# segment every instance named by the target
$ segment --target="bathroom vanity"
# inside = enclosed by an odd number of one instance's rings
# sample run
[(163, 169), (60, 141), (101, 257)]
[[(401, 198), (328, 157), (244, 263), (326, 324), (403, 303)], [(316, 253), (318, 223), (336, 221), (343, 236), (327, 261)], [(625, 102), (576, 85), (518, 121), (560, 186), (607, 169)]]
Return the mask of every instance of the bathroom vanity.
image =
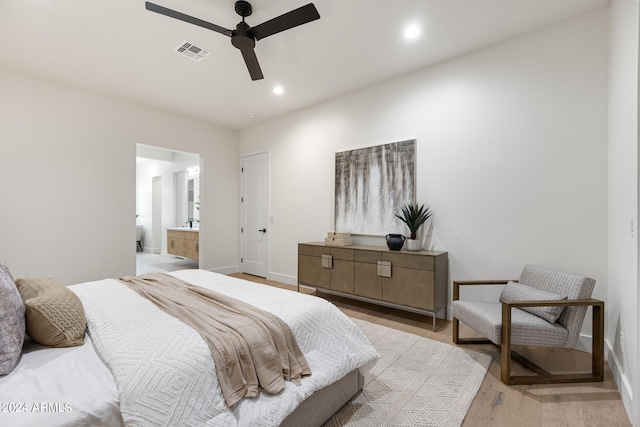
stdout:
[(174, 228), (167, 228), (167, 253), (178, 256), (198, 260), (199, 258), (199, 229), (176, 227)]

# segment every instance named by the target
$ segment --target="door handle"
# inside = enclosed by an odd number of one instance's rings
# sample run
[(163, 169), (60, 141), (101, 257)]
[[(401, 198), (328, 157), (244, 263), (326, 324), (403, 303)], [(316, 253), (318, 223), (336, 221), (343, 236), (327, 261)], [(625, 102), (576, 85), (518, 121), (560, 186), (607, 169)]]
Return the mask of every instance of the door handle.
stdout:
[(264, 229), (260, 229), (257, 231), (264, 233), (268, 232), (267, 231), (265, 227)]

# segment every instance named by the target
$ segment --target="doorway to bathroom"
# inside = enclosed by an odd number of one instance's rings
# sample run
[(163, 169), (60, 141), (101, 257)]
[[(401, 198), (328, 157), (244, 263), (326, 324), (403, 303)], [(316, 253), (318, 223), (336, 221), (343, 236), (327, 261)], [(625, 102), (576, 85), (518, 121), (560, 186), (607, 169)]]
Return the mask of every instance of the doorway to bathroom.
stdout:
[(164, 272), (199, 267), (200, 225), (200, 176), (201, 158), (199, 154), (146, 145), (138, 144), (136, 152), (136, 262), (138, 275), (153, 272)]

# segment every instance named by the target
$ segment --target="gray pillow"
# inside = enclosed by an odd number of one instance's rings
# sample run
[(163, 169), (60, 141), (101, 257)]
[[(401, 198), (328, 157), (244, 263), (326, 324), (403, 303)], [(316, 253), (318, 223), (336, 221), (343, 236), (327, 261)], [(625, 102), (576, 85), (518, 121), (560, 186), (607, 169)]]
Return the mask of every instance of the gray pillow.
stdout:
[[(500, 296), (500, 302), (548, 300), (567, 300), (568, 296), (562, 296), (545, 291), (526, 285), (510, 281), (503, 290)], [(546, 307), (518, 307), (541, 318), (553, 324), (560, 316), (564, 308), (560, 306)]]
[(25, 335), (25, 315), (23, 303), (13, 278), (6, 264), (0, 263), (0, 313), (3, 313), (0, 317), (0, 375), (5, 375), (11, 372), (18, 362), (21, 354)]

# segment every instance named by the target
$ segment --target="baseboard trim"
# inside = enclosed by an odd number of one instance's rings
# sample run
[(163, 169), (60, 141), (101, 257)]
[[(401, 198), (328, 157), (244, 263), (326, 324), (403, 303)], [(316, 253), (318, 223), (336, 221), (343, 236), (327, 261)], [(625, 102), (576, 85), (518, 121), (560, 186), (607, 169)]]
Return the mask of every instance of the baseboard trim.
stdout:
[(583, 351), (589, 353), (593, 352), (592, 351), (592, 336), (583, 334), (580, 334), (577, 342), (574, 348), (577, 350)]
[(634, 398), (632, 389), (629, 378), (624, 373), (622, 369), (622, 365), (612, 350), (612, 346), (610, 341), (605, 339), (605, 356), (613, 376), (614, 380), (617, 385), (626, 411), (630, 420), (634, 420)]
[(273, 273), (271, 272), (267, 274), (267, 280), (271, 280), (276, 281), (290, 285), (295, 286), (297, 285), (297, 277), (283, 274)]

